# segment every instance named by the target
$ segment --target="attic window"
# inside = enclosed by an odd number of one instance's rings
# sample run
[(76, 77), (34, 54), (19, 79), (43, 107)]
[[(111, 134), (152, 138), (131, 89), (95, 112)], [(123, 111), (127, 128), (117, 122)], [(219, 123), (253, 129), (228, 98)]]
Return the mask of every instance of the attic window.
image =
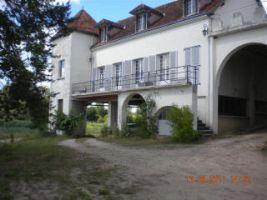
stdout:
[(196, 0), (185, 0), (185, 15), (188, 16), (195, 14), (198, 12), (198, 1)]
[(102, 27), (100, 31), (101, 42), (106, 42), (108, 38), (107, 31), (107, 27)]
[(147, 13), (144, 13), (140, 14), (136, 16), (136, 31), (141, 31), (146, 29), (147, 27)]

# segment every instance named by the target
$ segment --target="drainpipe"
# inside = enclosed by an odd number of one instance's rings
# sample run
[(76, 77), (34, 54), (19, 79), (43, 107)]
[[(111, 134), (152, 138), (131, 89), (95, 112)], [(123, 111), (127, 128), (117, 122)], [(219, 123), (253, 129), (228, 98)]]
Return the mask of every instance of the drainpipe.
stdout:
[[(209, 56), (209, 76), (208, 95), (208, 105), (209, 125), (216, 134), (217, 132), (217, 125), (216, 121), (217, 116), (215, 116), (215, 112), (216, 113), (214, 109), (218, 109), (214, 107), (214, 102), (216, 99), (216, 97), (214, 93), (215, 86), (214, 61), (214, 36), (209, 35), (209, 43), (208, 41), (209, 48), (208, 52)], [(210, 28), (211, 26), (211, 18), (210, 20)]]

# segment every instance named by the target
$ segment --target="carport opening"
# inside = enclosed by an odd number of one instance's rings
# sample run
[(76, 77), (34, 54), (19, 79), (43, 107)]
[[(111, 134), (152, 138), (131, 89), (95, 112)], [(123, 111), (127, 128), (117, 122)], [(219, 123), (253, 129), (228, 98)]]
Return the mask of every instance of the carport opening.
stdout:
[(143, 97), (141, 95), (137, 94), (134, 94), (129, 100), (127, 106), (127, 117), (126, 122), (128, 126), (128, 127), (133, 128), (137, 127), (136, 126), (136, 121), (141, 108), (141, 106), (145, 105), (145, 101)]
[(234, 53), (226, 63), (222, 72), (219, 85), (218, 107), (219, 119), (219, 131), (223, 132), (242, 129), (264, 127), (267, 123), (267, 50), (267, 45), (250, 45), (243, 48)]

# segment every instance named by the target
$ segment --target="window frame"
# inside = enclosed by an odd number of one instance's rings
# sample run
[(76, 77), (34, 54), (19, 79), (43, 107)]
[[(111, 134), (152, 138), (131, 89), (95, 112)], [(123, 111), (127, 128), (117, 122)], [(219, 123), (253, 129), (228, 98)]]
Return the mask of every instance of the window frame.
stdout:
[(115, 69), (115, 85), (116, 87), (121, 86), (122, 76), (122, 63), (120, 62), (118, 63), (113, 64), (113, 65)]
[[(137, 15), (136, 16), (136, 30), (137, 32), (142, 31), (147, 29), (147, 13), (141, 13)], [(139, 23), (140, 21), (140, 25)]]
[[(140, 83), (144, 81), (144, 67), (143, 58), (139, 58), (141, 59), (136, 59), (133, 61), (135, 70), (135, 82), (136, 84)], [(138, 67), (137, 65), (138, 62)]]
[(159, 69), (160, 81), (166, 81), (170, 80), (170, 54), (168, 53), (165, 53), (157, 55), (159, 64)]
[(104, 72), (105, 68), (106, 67), (102, 66), (98, 68), (99, 74), (99, 88), (104, 88)]
[(108, 33), (107, 26), (103, 27), (100, 29), (100, 41), (103, 42), (107, 42), (108, 38), (108, 34), (106, 33)]
[(58, 79), (64, 79), (65, 77), (65, 59), (60, 59), (58, 63)]
[[(184, 0), (184, 10), (185, 16), (190, 16), (198, 13), (199, 11), (198, 4), (198, 0)], [(195, 9), (194, 11), (194, 7), (195, 5)], [(189, 2), (191, 3), (188, 3)], [(189, 8), (191, 9), (188, 9)]]
[(63, 99), (58, 99), (57, 102), (57, 111), (59, 112), (63, 112), (63, 101), (64, 103)]

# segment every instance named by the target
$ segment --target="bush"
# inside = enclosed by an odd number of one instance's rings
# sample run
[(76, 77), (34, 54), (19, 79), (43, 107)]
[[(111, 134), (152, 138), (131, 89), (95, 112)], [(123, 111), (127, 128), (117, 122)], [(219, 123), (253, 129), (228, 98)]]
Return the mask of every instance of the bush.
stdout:
[(136, 124), (136, 135), (143, 138), (148, 138), (156, 134), (157, 130), (157, 115), (153, 113), (156, 106), (156, 104), (154, 100), (149, 96), (144, 103), (140, 105), (140, 109), (139, 109), (135, 118)]
[(104, 125), (101, 129), (101, 131), (100, 132), (102, 137), (105, 137), (109, 135), (110, 133), (111, 135), (111, 131), (107, 125)]
[(57, 112), (56, 117), (56, 129), (66, 131), (64, 132), (68, 135), (73, 135), (73, 131), (77, 128), (78, 128), (79, 124), (80, 124), (82, 119), (81, 116), (78, 116), (71, 114), (69, 116), (64, 114), (63, 112)]
[(193, 129), (193, 115), (189, 107), (182, 107), (180, 108), (176, 106), (172, 106), (170, 110), (167, 115), (167, 117), (171, 124), (172, 130), (172, 134), (171, 138), (173, 142), (189, 143), (195, 141), (200, 138), (198, 132)]

